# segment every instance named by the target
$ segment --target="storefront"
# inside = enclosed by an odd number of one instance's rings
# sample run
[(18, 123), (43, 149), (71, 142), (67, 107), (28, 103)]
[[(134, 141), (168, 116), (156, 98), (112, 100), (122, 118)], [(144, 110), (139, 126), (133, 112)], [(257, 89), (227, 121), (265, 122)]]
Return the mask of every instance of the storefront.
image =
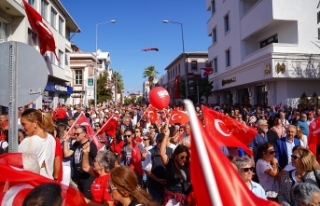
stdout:
[(50, 81), (49, 80), (46, 86), (43, 94), (42, 103), (43, 106), (52, 107), (56, 107), (56, 106), (58, 103), (63, 104), (69, 104), (70, 95), (73, 93), (73, 88), (62, 83), (58, 83)]
[(268, 97), (267, 86), (265, 85), (260, 85), (256, 87), (257, 95), (256, 94), (257, 98), (257, 103), (259, 106), (266, 107), (268, 104)]
[(238, 92), (238, 103), (240, 103), (240, 105), (246, 105), (250, 104), (249, 97), (249, 93), (247, 88), (243, 89), (239, 89)]

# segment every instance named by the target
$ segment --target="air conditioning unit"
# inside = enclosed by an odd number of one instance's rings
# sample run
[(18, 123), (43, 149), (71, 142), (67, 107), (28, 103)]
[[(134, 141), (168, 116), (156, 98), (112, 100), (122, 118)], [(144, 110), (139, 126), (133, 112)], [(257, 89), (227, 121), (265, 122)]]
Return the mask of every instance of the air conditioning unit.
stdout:
[(6, 42), (5, 41), (5, 39), (0, 39), (0, 43)]

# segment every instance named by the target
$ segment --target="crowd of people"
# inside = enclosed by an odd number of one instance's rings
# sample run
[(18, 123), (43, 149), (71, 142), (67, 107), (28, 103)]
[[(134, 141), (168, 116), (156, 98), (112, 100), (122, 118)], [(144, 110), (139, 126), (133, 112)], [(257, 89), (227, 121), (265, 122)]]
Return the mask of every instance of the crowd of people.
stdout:
[[(191, 132), (190, 125), (181, 123), (169, 124), (170, 113), (174, 110), (185, 112), (182, 105), (157, 111), (157, 120), (153, 121), (146, 112), (148, 105), (140, 105), (118, 106), (110, 104), (106, 106), (102, 106), (87, 108), (76, 105), (60, 105), (56, 110), (44, 108), (40, 110), (19, 108), (19, 152), (26, 154), (33, 154), (38, 163), (33, 171), (45, 177), (76, 188), (82, 193), (88, 205), (122, 205), (126, 206), (139, 205), (188, 205), (192, 206), (197, 205), (190, 177), (190, 156)], [(281, 110), (277, 110), (273, 107), (243, 107), (223, 105), (210, 105), (211, 109), (225, 114), (245, 125), (256, 128), (257, 133), (248, 146), (253, 152), (254, 156), (248, 156), (242, 148), (228, 147), (221, 145), (221, 150), (231, 161), (241, 177), (250, 190), (260, 198), (276, 201), (283, 205), (320, 205), (320, 172), (319, 165), (314, 155), (308, 148), (309, 125), (316, 117), (320, 117), (320, 109), (315, 110), (311, 108), (301, 109), (289, 108), (284, 106)], [(44, 195), (59, 194), (59, 188), (51, 184), (46, 184), (29, 193), (25, 200), (26, 205), (35, 200), (38, 194), (42, 194), (41, 202), (52, 201)], [(7, 152), (8, 144), (8, 118), (6, 114), (0, 114), (0, 154)], [(117, 119), (117, 125), (115, 133), (103, 132), (97, 135), (99, 142), (104, 147), (98, 148), (88, 133), (87, 129), (92, 129), (97, 133), (111, 118)], [(87, 119), (89, 126), (76, 124), (77, 118), (83, 113)], [(195, 109), (200, 121), (204, 118), (200, 107), (196, 105)], [(62, 198), (56, 197), (56, 205), (61, 205)], [(41, 193), (41, 187), (46, 188), (51, 193)]]

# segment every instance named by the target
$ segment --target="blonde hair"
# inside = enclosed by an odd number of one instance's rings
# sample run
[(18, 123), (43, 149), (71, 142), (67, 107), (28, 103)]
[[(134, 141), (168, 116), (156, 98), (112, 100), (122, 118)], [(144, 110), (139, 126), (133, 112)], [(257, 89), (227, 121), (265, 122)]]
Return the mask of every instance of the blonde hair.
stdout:
[(307, 149), (303, 148), (298, 148), (297, 150), (301, 158), (300, 157), (303, 166), (306, 172), (307, 171), (311, 171), (316, 170), (320, 167), (315, 157), (311, 151)]
[(38, 110), (34, 109), (27, 109), (22, 113), (21, 118), (25, 118), (28, 121), (32, 122), (36, 122), (38, 126), (46, 132), (51, 133), (53, 133), (55, 129), (55, 126), (51, 117), (51, 116)]

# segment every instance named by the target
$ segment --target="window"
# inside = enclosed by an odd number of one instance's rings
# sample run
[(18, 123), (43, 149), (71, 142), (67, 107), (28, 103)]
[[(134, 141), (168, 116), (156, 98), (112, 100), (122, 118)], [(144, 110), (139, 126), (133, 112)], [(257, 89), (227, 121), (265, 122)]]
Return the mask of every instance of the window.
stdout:
[(64, 53), (60, 50), (59, 50), (58, 54), (59, 58), (60, 62), (59, 60), (58, 66), (62, 68), (63, 66)]
[(51, 9), (51, 26), (54, 28), (56, 28), (56, 20), (57, 12), (53, 9)]
[(317, 14), (317, 23), (319, 23), (320, 21), (320, 11), (318, 11)]
[(64, 56), (65, 56), (65, 65), (68, 66), (69, 65), (68, 61), (69, 62), (67, 51)]
[(41, 14), (43, 18), (47, 20), (47, 14), (48, 2), (45, 0), (41, 0)]
[(230, 30), (229, 19), (229, 14), (228, 14), (224, 17), (224, 21), (225, 33), (226, 33)]
[(211, 62), (207, 61), (205, 63), (205, 67), (208, 68), (212, 67), (211, 66)]
[(230, 59), (231, 61), (230, 56), (230, 49), (229, 49), (225, 51), (226, 65), (226, 67), (230, 67), (231, 65)]
[(270, 44), (274, 43), (278, 43), (278, 39), (277, 34), (275, 35), (270, 37), (260, 42), (260, 48), (262, 48)]
[(216, 0), (212, 0), (211, 3), (211, 13), (214, 14), (216, 12), (215, 1)]
[(63, 33), (64, 21), (60, 16), (59, 19), (59, 25), (58, 29), (60, 34), (63, 36), (64, 36)]
[(217, 58), (218, 57), (214, 58), (213, 63), (213, 67), (215, 68), (213, 68), (215, 73), (219, 72), (218, 71), (218, 64), (217, 60), (218, 62)]
[(198, 67), (197, 69), (197, 61), (191, 61), (191, 70), (196, 71), (197, 71)]
[(51, 63), (54, 64), (55, 64), (55, 56), (53, 52), (49, 52), (50, 57), (49, 55)]
[(37, 34), (30, 29), (29, 27), (28, 30), (28, 45), (33, 46), (37, 46)]
[(34, 7), (35, 3), (35, 0), (28, 0), (28, 4), (29, 4)]
[(0, 39), (1, 39), (6, 41), (8, 37), (8, 24), (5, 23), (0, 21)]
[(77, 85), (81, 85), (83, 81), (82, 70), (83, 69), (79, 69), (75, 70), (75, 84)]
[(215, 43), (217, 40), (217, 36), (216, 29), (215, 27), (212, 31), (212, 43)]

